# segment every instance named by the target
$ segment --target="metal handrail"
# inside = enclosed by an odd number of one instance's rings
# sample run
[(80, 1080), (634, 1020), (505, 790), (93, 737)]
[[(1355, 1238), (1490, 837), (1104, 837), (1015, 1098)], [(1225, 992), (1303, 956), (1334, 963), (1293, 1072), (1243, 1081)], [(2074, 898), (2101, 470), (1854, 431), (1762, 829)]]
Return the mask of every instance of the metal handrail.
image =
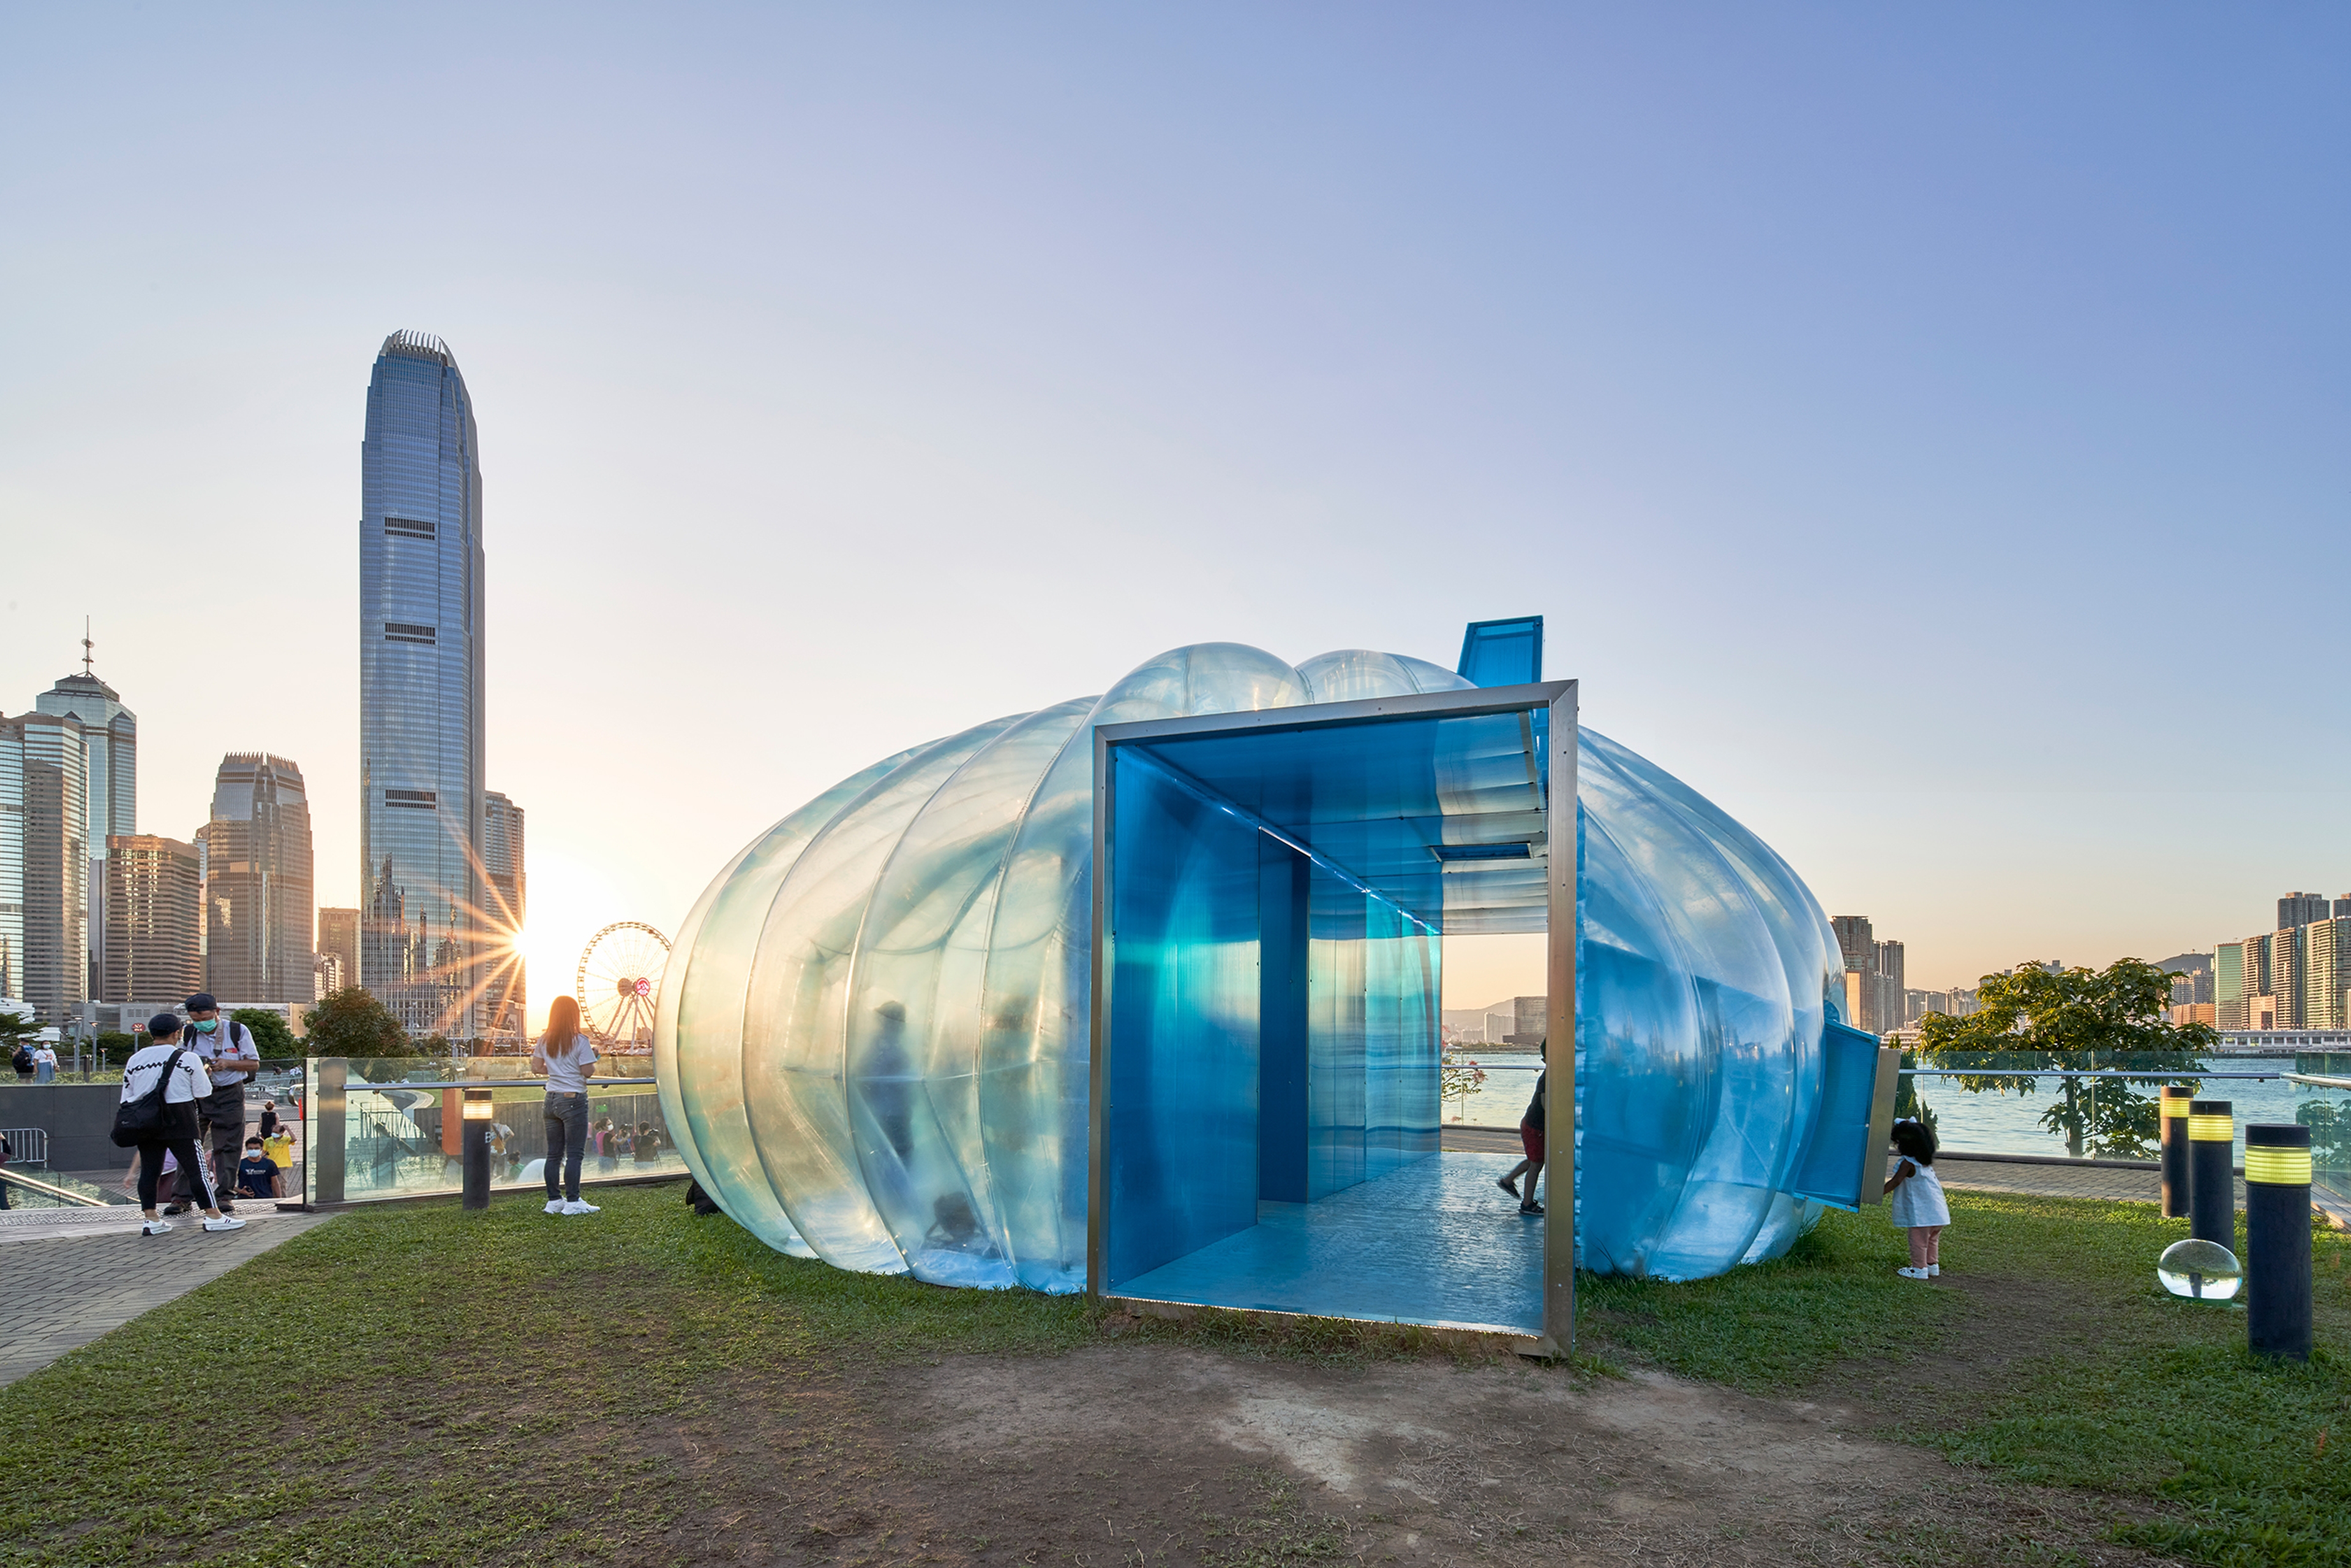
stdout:
[(0, 1179), (74, 1204), (102, 1208), (116, 1207), (103, 1199), (55, 1186), (0, 1166)]
[[(444, 1081), (399, 1081), (352, 1082), (346, 1086), (348, 1092), (384, 1092), (404, 1090), (447, 1089), (491, 1087), (544, 1087), (545, 1078), (522, 1079), (473, 1079)], [(592, 1086), (657, 1084), (655, 1077), (632, 1077), (628, 1078), (592, 1078), (586, 1081)]]
[(2351, 1091), (2351, 1078), (2346, 1078), (2295, 1073), (2287, 1073), (2283, 1075), (2289, 1081), (2308, 1086)]

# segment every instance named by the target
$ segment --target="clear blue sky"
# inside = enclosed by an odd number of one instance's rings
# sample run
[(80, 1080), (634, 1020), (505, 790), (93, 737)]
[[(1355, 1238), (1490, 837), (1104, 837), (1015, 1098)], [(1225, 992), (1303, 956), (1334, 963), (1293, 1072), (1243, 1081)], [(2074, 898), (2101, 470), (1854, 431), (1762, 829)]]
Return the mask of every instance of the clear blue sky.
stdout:
[[(1169, 644), (1234, 638), (1295, 658), (1354, 644), (1451, 660), (1465, 620), (1540, 611), (1591, 723), (1668, 766), (1765, 834), (1831, 905), (1907, 940), (1912, 984), (1953, 984), (2026, 956), (2157, 956), (2258, 928), (2289, 886), (2351, 892), (2345, 639), (2351, 12), (2130, 4), (2049, 6), (317, 7), (0, 7), (1, 707), (15, 711), (74, 663), (84, 612), (143, 733), (141, 828), (193, 832), (222, 749), (266, 747), (298, 760), (315, 787), (322, 903), (356, 900), (357, 451), (371, 356), (394, 327), (446, 338), (475, 392), (484, 443), (490, 600), (489, 779), (530, 811), (536, 951), (622, 916), (670, 926), (739, 842), (835, 779), (914, 739), (1091, 690)], [(227, 629), (192, 646), (173, 617), (202, 607)]]

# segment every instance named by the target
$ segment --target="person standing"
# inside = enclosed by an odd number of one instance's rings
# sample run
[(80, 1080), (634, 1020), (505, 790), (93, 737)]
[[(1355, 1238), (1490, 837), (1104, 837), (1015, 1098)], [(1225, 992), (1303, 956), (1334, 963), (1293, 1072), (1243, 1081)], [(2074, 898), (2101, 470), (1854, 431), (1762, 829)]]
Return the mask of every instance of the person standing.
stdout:
[(149, 1023), (150, 1044), (132, 1054), (124, 1066), (120, 1100), (126, 1104), (162, 1087), (163, 1119), (152, 1135), (139, 1143), (138, 1198), (143, 1213), (142, 1236), (168, 1233), (172, 1226), (157, 1212), (158, 1191), (167, 1152), (175, 1158), (183, 1181), (191, 1183), (207, 1233), (242, 1229), (246, 1221), (222, 1212), (196, 1147), (201, 1106), (215, 1092), (203, 1061), (181, 1043), (182, 1020), (168, 1013), (156, 1015)]
[[(0, 1134), (0, 1171), (5, 1171), (5, 1166), (14, 1155), (13, 1145), (4, 1134)], [(10, 1207), (9, 1186), (4, 1176), (0, 1176), (0, 1210), (6, 1210)]]
[(581, 1030), (579, 1005), (572, 997), (558, 996), (550, 1005), (547, 1029), (533, 1049), (531, 1071), (546, 1078), (545, 1109), (546, 1147), (544, 1172), (548, 1198), (544, 1211), (550, 1215), (580, 1215), (599, 1212), (598, 1207), (584, 1203), (580, 1197), (581, 1163), (589, 1140), (587, 1082), (597, 1068), (593, 1045)]
[(48, 1084), (57, 1082), (58, 1057), (55, 1046), (45, 1040), (33, 1051), (36, 1084)]
[[(232, 1193), (246, 1132), (246, 1083), (259, 1068), (258, 1050), (250, 1030), (232, 1019), (223, 1019), (214, 997), (199, 992), (186, 999), (187, 1024), (182, 1032), (184, 1047), (203, 1061), (212, 1086), (211, 1094), (198, 1106), (201, 1137), (211, 1154), (210, 1185), (216, 1192)], [(191, 1198), (193, 1174), (184, 1156), (182, 1160), (178, 1202), (168, 1207), (166, 1213), (183, 1212)], [(223, 1208), (234, 1214), (233, 1204), (224, 1199)]]

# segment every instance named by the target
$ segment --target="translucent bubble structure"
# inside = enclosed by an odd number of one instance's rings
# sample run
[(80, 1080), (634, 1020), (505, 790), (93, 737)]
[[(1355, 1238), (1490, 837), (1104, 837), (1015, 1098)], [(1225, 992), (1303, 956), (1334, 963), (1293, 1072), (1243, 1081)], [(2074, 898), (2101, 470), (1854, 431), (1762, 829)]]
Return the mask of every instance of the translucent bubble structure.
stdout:
[[(1469, 683), (1437, 665), (1402, 655), (1347, 649), (1291, 664), (1244, 644), (1205, 643), (1155, 656), (1095, 696), (992, 720), (878, 761), (783, 818), (720, 871), (684, 923), (658, 1005), (653, 1049), (662, 1103), (683, 1158), (726, 1213), (777, 1249), (852, 1270), (911, 1274), (936, 1284), (1077, 1291), (1086, 1285), (1093, 726), (1460, 689)], [(1791, 1190), (1822, 1096), (1823, 1025), (1843, 986), (1839, 950), (1816, 900), (1782, 860), (1710, 802), (1641, 758), (1584, 727), (1578, 732), (1577, 1261), (1598, 1271), (1690, 1280), (1784, 1251), (1818, 1210)], [(1433, 998), (1417, 1002), (1433, 1039)]]

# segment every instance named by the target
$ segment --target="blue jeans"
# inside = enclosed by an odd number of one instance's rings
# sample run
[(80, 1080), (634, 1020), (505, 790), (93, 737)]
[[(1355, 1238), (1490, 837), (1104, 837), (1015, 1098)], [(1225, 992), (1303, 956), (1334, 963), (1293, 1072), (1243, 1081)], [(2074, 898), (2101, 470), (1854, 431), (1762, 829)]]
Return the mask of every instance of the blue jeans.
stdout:
[(581, 1164), (587, 1142), (587, 1096), (583, 1093), (549, 1093), (545, 1102), (546, 1151), (544, 1172), (549, 1200), (579, 1200)]

